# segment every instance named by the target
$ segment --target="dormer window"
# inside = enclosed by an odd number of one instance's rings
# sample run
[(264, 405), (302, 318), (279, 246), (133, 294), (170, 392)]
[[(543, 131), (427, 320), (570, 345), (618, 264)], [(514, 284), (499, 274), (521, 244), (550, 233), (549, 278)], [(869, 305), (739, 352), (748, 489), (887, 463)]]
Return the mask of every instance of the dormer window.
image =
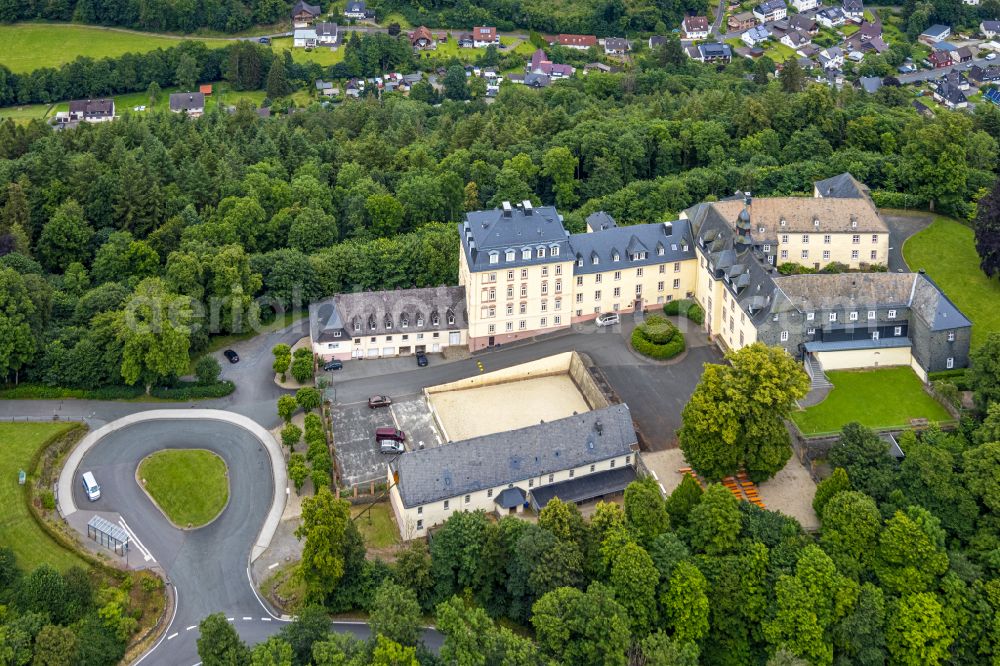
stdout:
[(599, 258), (595, 253), (592, 258), (592, 264), (594, 265), (598, 265), (599, 263)]
[(499, 259), (499, 253), (495, 251), (491, 251), (489, 254), (489, 262), (490, 264), (494, 264), (498, 263)]
[(523, 248), (522, 251), (522, 260), (530, 260), (532, 255), (532, 252), (530, 248)]
[(684, 244), (682, 247), (683, 252), (688, 252), (689, 247), (688, 244)]
[(761, 226), (758, 228), (758, 232), (760, 233), (764, 233), (765, 231), (765, 227)]
[(781, 218), (779, 223), (781, 227), (785, 227), (786, 225), (787, 224), (785, 219), (783, 218)]
[(356, 332), (360, 332), (362, 330), (362, 326), (360, 321), (359, 320), (355, 320), (354, 325), (354, 329)]
[(536, 254), (537, 258), (544, 258), (546, 255), (546, 251), (545, 247), (539, 247), (535, 250), (537, 250)]
[(455, 323), (455, 316), (452, 312), (447, 315), (447, 321), (449, 325), (454, 325)]
[(387, 315), (385, 319), (385, 327), (388, 331), (388, 329), (392, 329), (393, 326), (392, 319)]
[(417, 327), (423, 327), (424, 323), (422, 316), (418, 316), (416, 320), (416, 323)]
[(338, 330), (333, 332), (333, 337), (336, 338), (340, 338), (342, 334), (342, 332)]
[(408, 328), (409, 319), (407, 314), (403, 314), (402, 313), (401, 318), (401, 328)]
[(814, 227), (817, 227), (817, 229), (820, 225), (820, 221), (818, 217), (814, 217), (813, 221)]
[(516, 254), (513, 249), (508, 249), (505, 253), (505, 259), (507, 262), (511, 262), (515, 260)]
[(369, 320), (369, 325), (370, 329), (374, 331), (375, 330), (377, 329), (377, 322), (375, 318), (371, 317)]
[(577, 259), (577, 266), (579, 267), (583, 267), (584, 263), (584, 261), (582, 257)]
[(612, 257), (612, 259), (614, 262), (618, 262), (620, 260), (620, 256), (618, 252), (615, 252)]
[(660, 256), (664, 256), (665, 252), (665, 248), (661, 246), (657, 248), (657, 255)]
[(439, 325), (439, 317), (437, 314), (433, 314), (431, 319), (431, 323), (434, 327)]
[(555, 245), (550, 247), (550, 256), (559, 256), (559, 246)]

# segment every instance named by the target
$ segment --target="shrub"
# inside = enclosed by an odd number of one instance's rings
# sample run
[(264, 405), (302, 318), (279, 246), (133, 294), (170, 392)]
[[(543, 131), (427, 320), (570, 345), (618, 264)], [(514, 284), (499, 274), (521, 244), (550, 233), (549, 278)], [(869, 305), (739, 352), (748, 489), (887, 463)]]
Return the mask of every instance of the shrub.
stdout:
[(299, 389), (295, 395), (296, 403), (307, 413), (320, 406), (322, 399), (322, 395), (316, 388), (305, 387)]
[(290, 421), (293, 415), (298, 408), (298, 404), (294, 396), (290, 395), (282, 395), (277, 402), (277, 411), (280, 418), (287, 423)]
[(56, 506), (54, 495), (52, 491), (48, 489), (45, 489), (40, 492), (40, 500), (43, 508), (48, 511), (55, 510)]
[(669, 359), (675, 357), (685, 349), (685, 342), (683, 336), (677, 327), (660, 315), (649, 315), (645, 322), (637, 326), (633, 331), (631, 341), (633, 347), (636, 351), (652, 358), (661, 359)]
[(782, 275), (812, 274), (817, 272), (815, 269), (792, 262), (788, 262), (778, 265), (778, 272)]
[(298, 453), (294, 453), (290, 455), (287, 466), (289, 479), (291, 479), (295, 487), (296, 492), (300, 492), (303, 484), (310, 474), (310, 470), (303, 455)]
[(692, 300), (688, 299), (681, 299), (668, 302), (664, 307), (664, 314), (671, 316), (683, 316), (695, 323), (701, 325), (704, 321), (704, 310), (699, 304)]
[(217, 359), (208, 355), (204, 355), (195, 362), (194, 372), (197, 378), (197, 383), (204, 386), (214, 384), (217, 382), (221, 371), (221, 367)]
[(144, 386), (111, 386), (94, 389), (76, 389), (60, 387), (52, 387), (39, 384), (22, 383), (16, 386), (0, 389), (0, 399), (62, 399), (66, 398), (100, 400), (128, 400), (141, 397), (144, 393)]
[(190, 382), (180, 382), (170, 387), (154, 387), (150, 393), (153, 397), (164, 399), (182, 401), (196, 399), (220, 398), (230, 395), (235, 389), (235, 384), (227, 379), (210, 385), (201, 385)]
[(314, 369), (313, 360), (311, 354), (307, 356), (301, 356), (297, 354), (291, 364), (291, 373), (297, 382), (302, 383), (308, 382), (313, 376)]
[(871, 197), (874, 204), (879, 208), (896, 208), (900, 209), (923, 208), (927, 202), (920, 197), (909, 193), (883, 190), (871, 190)]
[(966, 369), (954, 369), (950, 370), (929, 373), (928, 380), (932, 383), (944, 380), (954, 385), (958, 391), (964, 391), (971, 390), (966, 375)]
[(294, 447), (294, 445), (300, 441), (302, 435), (302, 431), (298, 426), (288, 423), (281, 431), (281, 435), (282, 443), (290, 448)]

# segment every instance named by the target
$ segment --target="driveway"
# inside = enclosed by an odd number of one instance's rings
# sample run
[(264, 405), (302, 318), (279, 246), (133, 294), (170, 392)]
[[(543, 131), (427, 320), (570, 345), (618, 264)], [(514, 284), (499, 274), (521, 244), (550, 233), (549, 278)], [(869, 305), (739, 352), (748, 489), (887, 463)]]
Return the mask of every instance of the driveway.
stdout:
[(933, 220), (933, 215), (925, 214), (899, 215), (892, 215), (882, 214), (882, 218), (886, 223), (889, 229), (889, 250), (888, 269), (893, 272), (916, 270), (927, 267), (908, 267), (902, 253), (903, 245), (909, 237), (929, 226)]

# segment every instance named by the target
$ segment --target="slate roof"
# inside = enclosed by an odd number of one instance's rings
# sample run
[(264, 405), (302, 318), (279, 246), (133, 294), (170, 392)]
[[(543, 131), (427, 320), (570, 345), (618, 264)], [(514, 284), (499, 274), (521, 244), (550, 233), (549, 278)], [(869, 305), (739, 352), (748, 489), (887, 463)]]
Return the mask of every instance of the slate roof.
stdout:
[(171, 93), (169, 100), (169, 109), (176, 112), (200, 109), (203, 109), (205, 105), (205, 97), (203, 93), (199, 92), (183, 92), (179, 93)]
[(882, 78), (876, 76), (876, 77), (859, 77), (859, 83), (862, 89), (869, 94), (873, 94), (879, 90), (882, 86)]
[[(888, 229), (884, 221), (879, 218), (873, 204), (867, 198), (842, 198), (825, 196), (824, 198), (799, 197), (773, 197), (754, 199), (750, 208), (752, 232), (759, 237), (775, 238), (782, 233), (876, 232), (887, 233)], [(698, 204), (711, 208), (731, 225), (745, 207), (742, 199)], [(821, 222), (818, 226), (813, 222), (817, 219)], [(852, 226), (852, 219), (857, 222), (856, 226)]]
[(616, 220), (607, 213), (603, 211), (598, 211), (587, 216), (585, 220), (587, 224), (592, 230), (597, 231), (618, 227)]
[(713, 43), (704, 43), (698, 45), (699, 54), (703, 60), (722, 59), (732, 59), (732, 53), (731, 47), (727, 44)]
[(639, 447), (628, 407), (621, 403), (606, 408), (524, 428), (469, 439), (431, 448), (407, 452), (397, 458), (395, 468), (399, 476), (398, 489), (404, 506), (409, 508), (513, 483), (630, 454)]
[(291, 13), (293, 17), (301, 12), (305, 12), (310, 14), (313, 16), (319, 16), (322, 12), (320, 6), (311, 5), (301, 0), (300, 0), (293, 5)]
[(609, 37), (605, 39), (605, 45), (604, 43), (605, 50), (624, 51), (629, 51), (630, 47), (628, 39), (623, 38)]
[[(310, 305), (310, 335), (313, 342), (328, 342), (366, 335), (402, 334), (463, 329), (468, 327), (465, 303), (465, 287), (448, 287), (417, 288), (388, 291), (345, 293)], [(448, 315), (454, 316), (454, 324), (448, 324)], [(359, 332), (355, 327), (358, 322), (362, 326)], [(438, 324), (433, 324), (436, 313)]]
[(666, 36), (658, 35), (654, 35), (649, 38), (649, 47), (654, 48), (662, 46), (666, 43), (667, 39)]
[(951, 72), (936, 82), (935, 92), (943, 100), (954, 107), (969, 102), (965, 93), (960, 87), (961, 81), (957, 72)]
[(537, 511), (543, 508), (553, 499), (557, 497), (564, 502), (583, 502), (624, 491), (630, 483), (637, 478), (635, 469), (631, 466), (625, 466), (596, 473), (579, 476), (556, 483), (544, 485), (531, 490), (532, 508)]
[(709, 22), (705, 16), (686, 16), (682, 22), (682, 26), (686, 32), (706, 32), (709, 28)]
[(947, 26), (939, 24), (934, 24), (924, 31), (921, 35), (922, 36), (934, 39), (944, 39), (945, 36), (950, 33), (950, 28)]
[[(651, 265), (695, 258), (694, 248), (690, 236), (690, 223), (684, 219), (673, 222), (618, 226), (592, 232), (571, 235), (569, 240), (574, 259), (583, 261), (583, 265), (576, 264), (573, 269), (574, 275), (586, 274)], [(644, 259), (632, 259), (638, 252), (646, 252)], [(616, 251), (619, 257), (619, 261), (613, 261)]]
[(981, 21), (981, 25), (985, 30), (993, 32), (1000, 32), (1000, 21), (994, 20), (989, 20), (985, 21)]
[(865, 185), (857, 180), (849, 173), (847, 172), (822, 180), (815, 182), (814, 185), (822, 197), (837, 198), (863, 198), (868, 196), (869, 188)]
[[(551, 248), (558, 247), (559, 257), (571, 257), (568, 235), (562, 223), (562, 218), (553, 206), (532, 207), (527, 214), (521, 203), (511, 207), (510, 216), (506, 217), (501, 209), (468, 212), (464, 222), (457, 225), (468, 264), (473, 271), (480, 271), (492, 268), (510, 268), (551, 262)], [(489, 264), (489, 251), (499, 251), (499, 261), (495, 264)], [(514, 261), (506, 261), (506, 249), (514, 249)], [(532, 249), (531, 259), (522, 259), (522, 249)], [(545, 256), (540, 258), (537, 252), (538, 247), (545, 247)]]
[(335, 40), (338, 35), (338, 24), (331, 22), (323, 22), (317, 23), (314, 27), (318, 37), (333, 37)]
[(757, 6), (756, 10), (765, 15), (781, 9), (787, 9), (787, 6), (783, 0), (766, 0)]
[(106, 99), (73, 100), (69, 104), (69, 113), (74, 114), (81, 114), (86, 118), (103, 118), (113, 116), (115, 107), (113, 99)]
[(494, 502), (503, 509), (508, 509), (523, 505), (527, 500), (525, 492), (520, 488), (516, 486), (512, 488), (506, 488), (497, 495)]

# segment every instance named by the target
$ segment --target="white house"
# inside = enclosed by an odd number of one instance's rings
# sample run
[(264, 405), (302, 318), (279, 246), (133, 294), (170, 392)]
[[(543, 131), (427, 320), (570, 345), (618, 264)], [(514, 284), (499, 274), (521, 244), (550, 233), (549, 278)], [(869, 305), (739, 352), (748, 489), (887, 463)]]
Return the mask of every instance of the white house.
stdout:
[(772, 22), (786, 18), (787, 14), (787, 7), (784, 0), (766, 0), (752, 10), (754, 15), (760, 22)]
[(842, 9), (847, 20), (860, 23), (864, 20), (864, 7), (863, 0), (842, 0)]
[(339, 40), (339, 30), (337, 23), (322, 22), (315, 24), (314, 28), (316, 33), (316, 44), (319, 46), (325, 46), (332, 47), (337, 45)]
[(710, 28), (708, 20), (705, 16), (685, 16), (681, 25), (681, 31), (685, 39), (692, 40), (703, 40), (708, 38)]
[(816, 19), (819, 24), (830, 29), (844, 25), (847, 20), (843, 11), (840, 7), (831, 7), (820, 10), (816, 13)]
[(798, 49), (811, 43), (811, 37), (806, 33), (795, 29), (787, 31), (781, 38), (779, 42), (793, 49)]
[(293, 47), (302, 48), (314, 48), (317, 44), (317, 31), (313, 28), (296, 28), (293, 33)]
[(792, 5), (798, 12), (802, 12), (810, 10), (817, 8), (820, 4), (819, 0), (792, 0)]
[(609, 37), (604, 39), (604, 51), (606, 55), (613, 55), (622, 56), (628, 53), (630, 49), (630, 45), (627, 39), (623, 38)]
[(838, 47), (830, 47), (821, 51), (818, 56), (821, 65), (828, 70), (835, 70), (843, 67), (844, 61), (844, 52)]
[(756, 26), (744, 32), (741, 36), (742, 41), (747, 44), (751, 48), (767, 41), (770, 37), (770, 32), (765, 26), (761, 25), (760, 26)]
[(481, 27), (474, 27), (472, 32), (473, 44), (474, 48), (485, 48), (491, 45), (500, 45), (500, 40), (495, 27)]
[(963, 0), (963, 4), (970, 6), (977, 6), (980, 4), (980, 0)]
[(934, 24), (918, 36), (919, 41), (932, 45), (937, 44), (947, 39), (951, 36), (951, 27), (940, 24)]
[(528, 507), (537, 512), (556, 496), (566, 502), (578, 503), (620, 493), (637, 477), (638, 442), (628, 407), (624, 403), (523, 428), (407, 452), (400, 455), (389, 465), (387, 478), (391, 502), (402, 539), (407, 540), (423, 537), (431, 527), (441, 524), (456, 512), (482, 510), (499, 516), (520, 513)]
[(1000, 34), (1000, 21), (994, 20), (980, 22), (980, 31), (986, 39), (993, 39), (997, 34)]
[(350, 0), (345, 7), (344, 14), (345, 18), (357, 20), (371, 20), (375, 18), (374, 12), (368, 9), (364, 0)]

